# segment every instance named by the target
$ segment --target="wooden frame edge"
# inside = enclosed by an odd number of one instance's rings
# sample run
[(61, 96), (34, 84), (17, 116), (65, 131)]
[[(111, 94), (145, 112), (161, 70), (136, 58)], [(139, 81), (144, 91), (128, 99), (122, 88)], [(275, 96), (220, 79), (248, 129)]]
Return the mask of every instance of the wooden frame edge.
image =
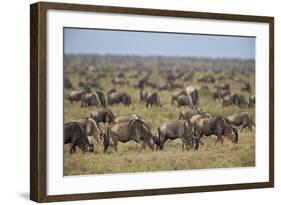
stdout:
[[(59, 201), (82, 200), (110, 198), (146, 196), (157, 195), (180, 194), (198, 192), (223, 191), (243, 189), (266, 188), (274, 187), (274, 17), (264, 16), (252, 16), (246, 15), (228, 14), (167, 10), (123, 7), (101, 6), (81, 4), (73, 4), (41, 2), (30, 5), (30, 100), (30, 199), (37, 202), (50, 202)], [(46, 107), (46, 18), (46, 11), (49, 9), (90, 11), (113, 13), (148, 15), (198, 18), (207, 19), (230, 20), (240, 21), (263, 22), (269, 24), (269, 52), (269, 77), (270, 83), (269, 88), (270, 100), (269, 127), (270, 125), (269, 142), (270, 151), (269, 156), (269, 182), (264, 182), (220, 185), (204, 186), (156, 189), (123, 191), (113, 192), (92, 193), (65, 195), (47, 195), (46, 188), (46, 131), (46, 120), (47, 116)]]

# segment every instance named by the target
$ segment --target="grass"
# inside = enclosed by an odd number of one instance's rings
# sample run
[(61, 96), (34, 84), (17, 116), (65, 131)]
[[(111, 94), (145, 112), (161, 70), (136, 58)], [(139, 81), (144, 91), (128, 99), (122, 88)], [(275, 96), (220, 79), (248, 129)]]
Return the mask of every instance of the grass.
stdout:
[[(164, 151), (155, 151), (153, 152), (148, 149), (139, 152), (140, 149), (135, 142), (129, 142), (125, 144), (119, 143), (117, 153), (110, 147), (108, 153), (104, 154), (101, 146), (94, 142), (95, 146), (95, 153), (89, 153), (83, 154), (78, 148), (78, 153), (74, 155), (69, 155), (69, 146), (65, 144), (64, 151), (64, 175), (84, 175), (109, 173), (140, 172), (155, 171), (218, 168), (243, 167), (255, 166), (255, 134), (246, 129), (242, 134), (239, 129), (239, 140), (238, 144), (233, 144), (225, 138), (223, 147), (219, 143), (215, 145), (215, 138), (208, 138), (204, 141), (204, 145), (199, 147), (199, 151), (191, 150), (189, 151), (181, 149), (181, 140), (169, 141), (165, 143)], [(158, 91), (163, 108), (156, 107), (146, 108), (144, 103), (139, 101), (139, 91), (132, 86), (123, 85), (116, 88), (128, 92), (132, 98), (132, 105), (128, 107), (121, 105), (115, 105), (109, 107), (116, 116), (128, 114), (133, 112), (138, 114), (149, 126), (154, 135), (158, 127), (163, 123), (178, 119), (180, 111), (184, 108), (171, 105), (171, 92), (167, 91)], [(220, 115), (225, 116), (239, 112), (247, 112), (255, 119), (255, 108), (239, 108), (236, 106), (222, 107), (221, 102), (213, 100), (209, 91), (199, 91), (199, 107), (215, 115)], [(80, 108), (80, 103), (74, 103), (72, 104), (65, 100), (64, 105), (64, 116), (65, 122), (67, 122), (86, 117), (95, 109), (94, 107)], [(110, 73), (101, 83), (102, 88), (106, 91), (113, 87), (110, 80), (114, 73)], [(240, 93), (240, 89), (242, 84), (231, 80), (226, 80), (230, 85), (232, 93), (236, 92)], [(204, 73), (200, 72), (195, 72), (192, 82), (183, 82), (184, 86), (190, 85), (199, 86), (204, 85), (201, 83), (197, 83), (196, 79)], [(73, 73), (67, 73), (68, 76), (76, 87), (80, 79), (80, 75)], [(255, 80), (253, 74), (248, 77), (241, 74), (239, 77), (249, 82), (253, 88)], [(247, 98), (255, 93), (254, 90), (250, 93), (243, 93)], [(132, 85), (137, 81), (134, 79), (130, 79), (130, 85)], [(127, 71), (126, 76), (132, 75), (133, 71)], [(145, 90), (151, 92), (151, 87)], [(106, 129), (102, 124), (101, 129)], [(209, 84), (210, 90), (213, 85)]]

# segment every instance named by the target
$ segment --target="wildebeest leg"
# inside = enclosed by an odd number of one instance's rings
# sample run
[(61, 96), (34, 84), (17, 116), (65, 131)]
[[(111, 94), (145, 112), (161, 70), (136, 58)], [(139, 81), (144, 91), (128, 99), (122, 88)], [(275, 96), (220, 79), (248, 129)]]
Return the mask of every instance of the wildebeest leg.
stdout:
[(76, 145), (73, 143), (71, 143), (70, 148), (70, 154), (75, 154), (76, 152)]
[(113, 147), (116, 152), (118, 152), (117, 147), (118, 143), (118, 139), (114, 139), (113, 142)]
[(218, 135), (218, 137), (215, 143), (216, 145), (218, 141), (220, 141), (222, 146), (223, 144), (223, 137), (220, 135)]
[(166, 136), (163, 140), (161, 138), (160, 145), (160, 150), (163, 150), (164, 146), (164, 144), (167, 140)]
[(242, 133), (244, 128), (246, 128), (248, 126), (243, 123), (242, 125), (241, 132)]

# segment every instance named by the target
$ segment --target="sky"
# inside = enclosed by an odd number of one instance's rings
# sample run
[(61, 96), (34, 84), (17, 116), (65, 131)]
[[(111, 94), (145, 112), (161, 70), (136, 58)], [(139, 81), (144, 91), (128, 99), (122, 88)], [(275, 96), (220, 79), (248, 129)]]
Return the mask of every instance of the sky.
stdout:
[(187, 34), (159, 33), (151, 32), (118, 31), (90, 29), (64, 28), (64, 50), (65, 54), (107, 54), (118, 55), (165, 56), (195, 57), (218, 58), (230, 58), (255, 59), (255, 37), (249, 37), (217, 36), (209, 35)]

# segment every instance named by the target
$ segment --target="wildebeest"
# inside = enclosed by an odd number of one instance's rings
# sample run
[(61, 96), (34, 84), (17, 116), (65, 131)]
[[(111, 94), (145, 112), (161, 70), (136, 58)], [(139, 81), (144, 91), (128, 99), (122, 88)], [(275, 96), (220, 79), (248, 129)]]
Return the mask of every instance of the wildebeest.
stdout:
[(102, 108), (104, 109), (99, 109), (95, 111), (93, 111), (90, 115), (90, 117), (98, 123), (102, 122), (103, 124), (107, 123), (109, 124), (113, 123), (113, 122), (115, 118), (114, 114), (108, 109)]
[(226, 96), (230, 95), (230, 91), (228, 90), (224, 90), (215, 88), (212, 92), (212, 97), (217, 100), (218, 99), (220, 99)]
[(69, 93), (68, 94), (66, 97), (66, 99), (70, 101), (72, 103), (73, 101), (76, 102), (81, 100), (83, 95), (87, 94), (86, 93), (84, 90), (78, 90), (76, 91), (72, 91)]
[(158, 89), (161, 90), (171, 90), (173, 87), (173, 83), (168, 81), (169, 82), (161, 83), (158, 87)]
[(249, 100), (248, 107), (254, 107), (255, 105), (255, 95), (251, 96), (250, 95)]
[(192, 86), (187, 86), (189, 87), (186, 87), (185, 91), (187, 95), (191, 100), (192, 106), (195, 105), (197, 105), (198, 101), (198, 92), (197, 88), (196, 88)]
[(193, 134), (190, 122), (185, 120), (176, 120), (178, 121), (168, 122), (170, 123), (165, 123), (158, 128), (158, 136), (160, 143), (160, 148), (162, 151), (164, 147), (164, 143), (169, 139), (172, 140), (180, 138), (182, 141), (182, 147), (184, 150), (184, 147), (189, 148), (193, 148), (194, 144), (194, 142), (193, 140), (195, 139)]
[(243, 132), (243, 129), (247, 127), (252, 131), (255, 129), (255, 125), (250, 114), (246, 112), (241, 112), (243, 113), (236, 113), (227, 117), (227, 122), (233, 125), (239, 127), (237, 126), (242, 126), (241, 132)]
[(107, 129), (105, 142), (108, 142), (104, 144), (104, 151), (106, 152), (107, 149), (111, 142), (114, 149), (117, 151), (117, 146), (119, 141), (120, 142), (125, 143), (132, 140), (137, 142), (138, 143), (142, 144), (141, 150), (147, 145), (153, 150), (154, 150), (154, 146), (153, 137), (148, 127), (144, 122), (139, 119), (133, 119), (128, 122), (124, 122), (115, 124), (110, 128)]
[(153, 105), (162, 107), (162, 106), (160, 102), (160, 95), (159, 97), (158, 93), (154, 92), (152, 93), (147, 95), (145, 99), (146, 105), (146, 107), (153, 106)]
[(198, 82), (207, 83), (214, 83), (215, 82), (215, 78), (213, 76), (209, 75), (203, 75), (205, 76), (200, 76), (197, 80)]
[(185, 110), (181, 111), (179, 117), (180, 120), (188, 120), (193, 116), (197, 114), (202, 114), (202, 112), (199, 108), (193, 109), (189, 107), (186, 107)]
[(91, 86), (94, 87), (99, 88), (100, 86), (99, 87), (99, 83), (98, 79), (92, 76), (88, 76), (86, 79), (86, 84)]
[(111, 92), (111, 93), (107, 95), (108, 100), (108, 104), (111, 105), (115, 104), (119, 104), (121, 103), (127, 106), (129, 106), (131, 103), (131, 99), (130, 95), (129, 95), (125, 92), (117, 91), (115, 92)]
[(148, 94), (147, 92), (146, 92), (142, 89), (140, 92), (140, 101), (145, 101)]
[(115, 117), (114, 122), (115, 123), (119, 123), (128, 122), (135, 119), (139, 119), (139, 116), (137, 114), (133, 113), (130, 113), (132, 114), (121, 116)]
[(83, 95), (81, 101), (81, 107), (92, 106), (98, 107), (102, 107), (103, 106), (100, 98), (97, 92), (91, 92), (93, 93), (88, 93)]
[(66, 123), (64, 126), (64, 144), (69, 144), (70, 142), (70, 153), (72, 154), (76, 153), (76, 146), (77, 146), (84, 152), (88, 152), (86, 151), (92, 152), (94, 151), (94, 147), (93, 144), (90, 144), (85, 130), (81, 124), (77, 122), (69, 122), (71, 123)]
[(251, 93), (251, 86), (248, 82), (244, 82), (243, 85), (243, 87), (241, 87), (241, 91), (243, 91)]
[(225, 136), (230, 138), (233, 143), (237, 143), (238, 141), (238, 134), (237, 130), (227, 123), (225, 119), (223, 117), (219, 116), (218, 117), (208, 118), (201, 118), (196, 120), (194, 124), (194, 131), (196, 135), (197, 139), (196, 150), (199, 146), (199, 142), (204, 135), (207, 136), (215, 135), (218, 137), (216, 141), (216, 144), (219, 140), (223, 146), (223, 137)]
[(180, 95), (177, 99), (177, 106), (187, 106), (192, 107), (194, 104), (193, 105), (191, 97), (192, 96), (188, 95), (182, 94), (184, 95)]
[(212, 95), (214, 99), (220, 99), (228, 95), (230, 95), (230, 88), (229, 84), (223, 83), (219, 83), (217, 82), (214, 86), (214, 88), (212, 92)]
[(180, 95), (185, 95), (185, 91), (181, 90), (183, 91), (176, 91), (172, 93), (171, 98), (171, 103), (173, 106), (175, 100), (176, 102), (177, 100)]
[(211, 118), (212, 116), (208, 113), (204, 114), (206, 113), (202, 114), (197, 114), (192, 116), (189, 120), (192, 126), (194, 126), (196, 120), (203, 118)]
[(83, 126), (83, 127), (86, 132), (87, 136), (91, 137), (97, 141), (97, 143), (102, 144), (101, 142), (102, 138), (103, 140), (104, 134), (99, 127), (96, 121), (91, 118), (87, 118), (85, 119), (80, 119), (75, 121), (78, 122)]
[(231, 95), (230, 95), (223, 97), (222, 105), (225, 106), (233, 105), (237, 105), (237, 106), (241, 107), (247, 104), (245, 98), (245, 96), (240, 94), (233, 94)]
[(127, 80), (123, 77), (114, 77), (116, 78), (112, 79), (112, 83), (115, 85), (122, 85), (126, 84), (129, 85), (129, 81)]
[(70, 78), (65, 77), (64, 80), (64, 88), (69, 89), (73, 88), (73, 86), (70, 80), (68, 79)]
[(98, 96), (102, 106), (105, 107), (106, 107), (106, 99), (105, 95), (102, 91), (98, 90), (95, 91)]
[(221, 83), (217, 82), (216, 84), (215, 82), (214, 88), (218, 90), (221, 90), (230, 91), (230, 85), (227, 83)]

